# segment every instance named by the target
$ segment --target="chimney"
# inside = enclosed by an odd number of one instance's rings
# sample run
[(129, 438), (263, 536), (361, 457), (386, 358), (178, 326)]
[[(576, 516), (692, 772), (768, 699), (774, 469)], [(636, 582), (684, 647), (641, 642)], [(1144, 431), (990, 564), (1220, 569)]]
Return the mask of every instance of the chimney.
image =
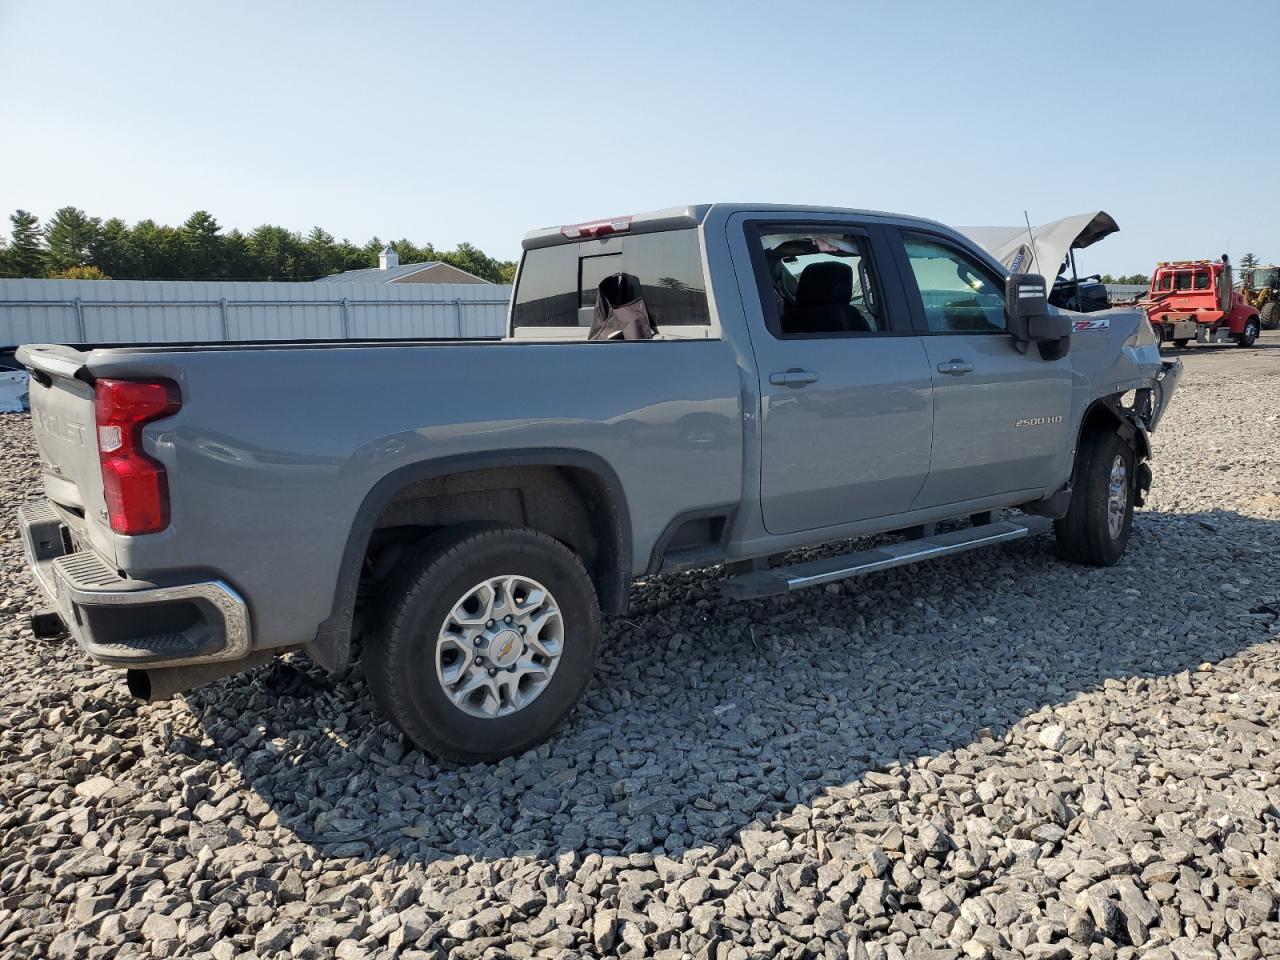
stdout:
[(385, 270), (399, 266), (399, 260), (397, 254), (389, 243), (379, 254), (379, 270)]

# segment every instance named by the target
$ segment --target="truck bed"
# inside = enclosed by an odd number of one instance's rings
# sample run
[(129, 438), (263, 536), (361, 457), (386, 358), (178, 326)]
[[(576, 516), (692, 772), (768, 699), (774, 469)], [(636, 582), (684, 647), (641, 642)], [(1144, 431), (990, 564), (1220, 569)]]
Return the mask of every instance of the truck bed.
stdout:
[[(133, 579), (180, 572), (225, 579), (249, 599), (255, 631), (281, 645), (309, 642), (329, 613), (349, 536), (366, 497), (383, 479), (426, 459), (462, 468), (511, 464), (549, 452), (599, 465), (613, 475), (625, 499), (633, 573), (643, 572), (660, 537), (675, 517), (738, 502), (742, 494), (742, 433), (738, 368), (733, 348), (721, 339), (669, 342), (565, 344), (507, 341), (392, 341), (134, 346), (87, 351), (52, 344), (24, 347), (19, 358), (33, 370), (31, 402), (48, 498), (66, 514), (84, 544)], [(161, 533), (130, 537), (114, 534), (106, 524), (95, 444), (92, 382), (100, 378), (173, 380), (182, 392), (179, 412), (143, 429), (144, 450), (168, 468), (173, 523)]]

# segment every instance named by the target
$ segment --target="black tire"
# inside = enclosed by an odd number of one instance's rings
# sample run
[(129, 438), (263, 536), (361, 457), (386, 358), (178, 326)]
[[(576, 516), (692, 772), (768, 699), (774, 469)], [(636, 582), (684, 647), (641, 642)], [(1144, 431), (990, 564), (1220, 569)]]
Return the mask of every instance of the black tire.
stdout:
[[(1131, 531), (1134, 500), (1135, 454), (1133, 448), (1113, 432), (1095, 432), (1082, 442), (1073, 476), (1073, 492), (1069, 510), (1065, 517), (1055, 521), (1055, 533), (1060, 555), (1069, 561), (1094, 566), (1110, 566), (1118, 562), (1124, 554)], [(1124, 506), (1119, 529), (1114, 532), (1109, 524), (1113, 473), (1118, 458), (1123, 465)]]
[[(437, 758), (464, 763), (494, 760), (527, 750), (554, 732), (579, 699), (592, 674), (600, 635), (600, 612), (594, 588), (579, 558), (560, 542), (528, 528), (468, 528), (439, 536), (385, 589), (381, 617), (365, 644), (365, 671), (374, 700), (414, 743)], [(478, 583), (510, 575), (531, 578), (547, 589), (560, 610), (562, 627), (561, 652), (556, 666), (545, 686), (526, 706), (490, 719), (469, 714), (449, 697), (437, 674), (437, 640), (456, 606)]]
[(1280, 327), (1280, 301), (1272, 300), (1263, 305), (1260, 311), (1261, 327), (1266, 330), (1274, 330)]
[(1156, 336), (1159, 347), (1163, 347), (1167, 342), (1167, 332), (1163, 324), (1159, 323), (1152, 323), (1152, 329)]
[(1259, 319), (1251, 316), (1246, 322), (1241, 334), (1237, 335), (1236, 340), (1237, 346), (1248, 348), (1254, 345), (1260, 333)]
[(1172, 341), (1175, 347), (1180, 348), (1185, 348), (1189, 342), (1189, 338), (1177, 338)]

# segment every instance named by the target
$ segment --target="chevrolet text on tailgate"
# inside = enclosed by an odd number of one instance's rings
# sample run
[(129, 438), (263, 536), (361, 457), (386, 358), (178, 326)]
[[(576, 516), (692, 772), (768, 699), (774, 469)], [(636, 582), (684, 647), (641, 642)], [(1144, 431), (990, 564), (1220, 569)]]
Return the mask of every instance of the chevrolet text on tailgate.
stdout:
[[(367, 679), (380, 707), (421, 747), (450, 760), (485, 760), (521, 751), (549, 736), (590, 680), (603, 614), (624, 613), (634, 576), (724, 563), (726, 594), (750, 600), (1054, 529), (1062, 557), (1091, 565), (1113, 565), (1125, 551), (1133, 511), (1151, 485), (1149, 438), (1174, 392), (1181, 365), (1160, 360), (1157, 339), (1141, 311), (1119, 309), (1078, 317), (1047, 305), (1044, 277), (1014, 274), (952, 229), (918, 218), (840, 209), (714, 203), (528, 233), (505, 339), (501, 341), (266, 343), (77, 349), (52, 345), (23, 346), (46, 496), (19, 511), (30, 565), (50, 603), (32, 622), (42, 636), (69, 632), (92, 658), (128, 669), (129, 688), (145, 699), (162, 698), (301, 649), (330, 672), (345, 669), (359, 634)], [(887, 532), (899, 535), (887, 545), (791, 565), (780, 556), (799, 547)]]

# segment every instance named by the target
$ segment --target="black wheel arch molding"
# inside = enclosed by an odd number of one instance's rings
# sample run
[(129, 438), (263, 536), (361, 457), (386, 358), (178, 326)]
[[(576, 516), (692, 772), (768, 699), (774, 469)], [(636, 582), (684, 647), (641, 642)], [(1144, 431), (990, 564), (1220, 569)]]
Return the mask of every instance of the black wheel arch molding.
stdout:
[(325, 669), (336, 673), (347, 667), (362, 565), (379, 517), (400, 491), (414, 483), (467, 472), (516, 467), (563, 467), (581, 470), (594, 475), (602, 484), (609, 506), (607, 530), (611, 542), (604, 547), (611, 560), (604, 574), (596, 582), (602, 613), (624, 614), (628, 606), (632, 571), (633, 541), (629, 506), (620, 477), (604, 458), (591, 452), (569, 448), (532, 448), (456, 455), (405, 464), (385, 475), (370, 489), (355, 514), (341, 560), (331, 613), (318, 627), (314, 640), (305, 647), (306, 652)]

